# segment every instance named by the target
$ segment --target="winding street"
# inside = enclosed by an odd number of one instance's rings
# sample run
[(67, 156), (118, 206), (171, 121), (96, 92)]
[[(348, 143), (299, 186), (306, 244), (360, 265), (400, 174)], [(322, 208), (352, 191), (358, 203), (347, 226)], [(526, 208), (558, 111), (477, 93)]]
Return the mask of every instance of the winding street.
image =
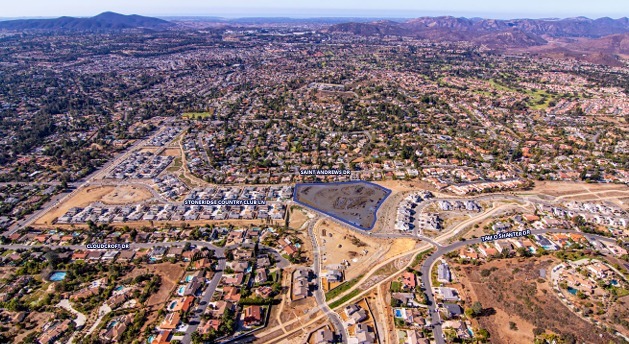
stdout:
[(314, 292), (315, 298), (319, 307), (329, 319), (335, 328), (340, 337), (342, 343), (347, 343), (348, 337), (347, 329), (344, 325), (339, 315), (335, 312), (331, 310), (326, 301), (325, 294), (322, 287), (320, 253), (319, 244), (316, 235), (314, 235), (314, 227), (321, 217), (317, 216), (309, 220), (310, 222), (308, 226), (308, 233), (313, 245), (313, 270), (317, 280), (317, 288)]

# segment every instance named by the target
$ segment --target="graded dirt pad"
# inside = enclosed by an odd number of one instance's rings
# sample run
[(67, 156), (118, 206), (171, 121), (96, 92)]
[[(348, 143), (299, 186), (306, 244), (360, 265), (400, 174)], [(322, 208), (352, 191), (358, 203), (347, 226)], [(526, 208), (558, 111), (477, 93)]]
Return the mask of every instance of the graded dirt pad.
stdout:
[[(314, 297), (309, 297), (305, 299), (296, 301), (289, 301), (290, 296), (288, 296), (285, 303), (281, 313), (279, 316), (282, 323), (283, 324), (287, 323), (292, 320), (296, 318), (302, 317), (305, 313), (311, 309), (315, 308), (317, 305)], [(290, 325), (286, 325), (287, 328)]]
[(376, 181), (375, 183), (384, 187), (391, 190), (393, 193), (420, 190), (432, 190), (435, 188), (431, 184), (421, 181), (415, 180), (411, 181), (399, 180), (385, 180), (381, 181)]
[(297, 207), (295, 207), (291, 210), (289, 222), (289, 227), (295, 229), (300, 229), (304, 223), (308, 220), (308, 218), (304, 210), (301, 209)]
[[(350, 280), (360, 275), (369, 268), (369, 266), (382, 260), (385, 255), (391, 246), (391, 240), (379, 239), (375, 239), (359, 233), (330, 220), (321, 220), (316, 225), (314, 230), (319, 239), (319, 244), (321, 248), (322, 260), (322, 266), (341, 264), (345, 261), (349, 262), (349, 266), (345, 271), (345, 280)], [(324, 230), (326, 235), (321, 235)]]
[(394, 239), (390, 248), (387, 252), (383, 260), (386, 260), (396, 256), (413, 250), (417, 246), (418, 242), (417, 240), (408, 238), (397, 238), (399, 239)]
[(138, 186), (123, 185), (117, 186), (108, 186), (90, 186), (80, 189), (70, 198), (65, 200), (63, 203), (52, 208), (35, 222), (34, 225), (42, 225), (51, 224), (52, 220), (63, 215), (70, 209), (74, 207), (84, 207), (94, 202), (100, 201), (104, 203), (113, 204), (123, 204), (137, 202), (151, 198), (152, 194), (148, 189)]
[[(570, 195), (575, 194), (585, 194), (605, 191), (620, 190), (629, 191), (629, 187), (621, 184), (601, 183), (568, 182), (554, 181), (536, 181), (533, 189), (522, 192), (527, 194), (532, 193), (536, 193), (548, 195), (556, 197), (563, 196), (566, 198)], [(592, 198), (596, 198), (594, 194), (592, 194)], [(601, 196), (606, 194), (602, 193)]]
[(166, 148), (168, 149), (164, 149), (164, 151), (159, 155), (166, 156), (172, 156), (176, 157), (181, 156), (181, 150), (178, 148)]
[(144, 147), (140, 149), (139, 150), (140, 153), (145, 153), (150, 152), (148, 153), (153, 153), (157, 151), (157, 148)]
[(101, 202), (114, 205), (123, 204), (135, 203), (152, 198), (153, 196), (147, 188), (143, 187), (128, 185), (122, 185), (114, 187), (115, 189), (101, 198)]
[(91, 187), (82, 188), (70, 198), (65, 200), (63, 203), (52, 208), (34, 223), (36, 225), (42, 225), (51, 224), (52, 220), (63, 215), (70, 209), (74, 207), (84, 207), (94, 202), (99, 200), (104, 196), (113, 191), (116, 187), (112, 186), (89, 186)]
[[(570, 334), (577, 338), (577, 342), (600, 343), (617, 342), (616, 338), (580, 318), (565, 306), (557, 297), (548, 280), (540, 280), (539, 269), (546, 269), (547, 273), (560, 261), (547, 257), (540, 258), (494, 260), (479, 266), (459, 265), (461, 269), (457, 273), (463, 286), (462, 293), (467, 304), (477, 301), (481, 302), (484, 314), (477, 319), (479, 327), (488, 329), (492, 343), (533, 343), (533, 329), (538, 328), (561, 335)], [(487, 278), (480, 275), (482, 270), (492, 270)], [(518, 330), (511, 330), (509, 322), (514, 322)]]
[(299, 203), (317, 210), (349, 224), (365, 230), (372, 229), (376, 219), (376, 213), (379, 207), (391, 192), (391, 191), (376, 184), (359, 181), (357, 182), (329, 183), (301, 184), (297, 184), (295, 188), (295, 200)]

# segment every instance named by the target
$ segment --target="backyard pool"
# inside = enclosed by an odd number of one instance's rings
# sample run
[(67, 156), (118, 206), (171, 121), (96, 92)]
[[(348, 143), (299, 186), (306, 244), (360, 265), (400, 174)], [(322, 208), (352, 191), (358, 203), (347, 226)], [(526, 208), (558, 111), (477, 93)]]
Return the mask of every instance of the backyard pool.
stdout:
[(64, 280), (67, 274), (67, 272), (63, 271), (57, 271), (55, 272), (54, 272), (50, 275), (49, 280), (55, 282)]
[(183, 296), (184, 292), (186, 287), (184, 286), (180, 286), (177, 290), (178, 295)]
[(569, 287), (568, 286), (567, 291), (573, 295), (577, 295), (576, 294), (578, 290), (571, 287)]
[(394, 312), (396, 318), (402, 318), (404, 317), (403, 313), (401, 309), (395, 309)]
[(148, 344), (149, 342), (149, 344), (153, 342), (155, 337), (156, 336), (152, 335), (148, 337), (147, 342)]
[(169, 310), (171, 310), (175, 308), (177, 304), (177, 303), (176, 299), (175, 301), (172, 301), (168, 307)]

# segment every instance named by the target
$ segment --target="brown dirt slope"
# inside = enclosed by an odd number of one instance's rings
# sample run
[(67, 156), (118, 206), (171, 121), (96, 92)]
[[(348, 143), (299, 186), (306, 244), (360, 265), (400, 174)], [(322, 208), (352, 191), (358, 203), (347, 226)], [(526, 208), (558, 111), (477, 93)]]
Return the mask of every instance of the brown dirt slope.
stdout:
[[(480, 327), (485, 328), (491, 333), (491, 343), (531, 343), (533, 336), (532, 329), (536, 327), (544, 330), (562, 335), (571, 334), (580, 342), (591, 343), (602, 343), (617, 342), (616, 338), (587, 322), (581, 319), (560, 302), (547, 281), (539, 278), (539, 269), (546, 269), (548, 274), (555, 261), (547, 258), (538, 259), (532, 258), (520, 260), (513, 259), (505, 260), (495, 260), (478, 267), (465, 266), (462, 270), (463, 283), (471, 294), (472, 302), (477, 300), (482, 303), (485, 314), (478, 319)], [(480, 272), (486, 269), (493, 270), (488, 277), (482, 277)], [(518, 330), (509, 330), (509, 320), (517, 324)]]

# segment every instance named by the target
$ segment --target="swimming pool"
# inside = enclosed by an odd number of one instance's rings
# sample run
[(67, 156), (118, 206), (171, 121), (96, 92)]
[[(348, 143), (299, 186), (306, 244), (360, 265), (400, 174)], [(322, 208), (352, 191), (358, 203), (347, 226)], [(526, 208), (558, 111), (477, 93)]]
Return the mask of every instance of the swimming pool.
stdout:
[(185, 282), (190, 282), (192, 280), (193, 276), (194, 275), (187, 275), (185, 278)]
[(613, 286), (618, 286), (619, 284), (617, 280), (613, 279), (610, 281), (610, 284)]
[(152, 335), (148, 337), (147, 342), (148, 343), (150, 344), (151, 343), (154, 341), (155, 337), (156, 336)]
[(55, 282), (64, 280), (67, 274), (67, 272), (63, 271), (57, 271), (55, 272), (54, 272), (50, 275), (49, 280)]
[(114, 290), (115, 291), (119, 291), (125, 288), (123, 287), (125, 286), (119, 285), (121, 286), (117, 286)]
[(115, 320), (111, 322), (107, 327), (107, 329), (110, 329), (115, 326), (118, 322), (119, 321)]
[(169, 310), (173, 310), (176, 306), (177, 305), (177, 301), (175, 300), (176, 301), (172, 301), (168, 307)]
[(186, 287), (184, 286), (180, 286), (177, 291), (178, 295), (184, 296), (183, 295)]
[(403, 312), (401, 309), (394, 309), (394, 313), (396, 318), (402, 318), (404, 317)]
[(567, 291), (573, 295), (577, 295), (576, 294), (578, 290), (571, 287), (569, 287), (568, 286)]

